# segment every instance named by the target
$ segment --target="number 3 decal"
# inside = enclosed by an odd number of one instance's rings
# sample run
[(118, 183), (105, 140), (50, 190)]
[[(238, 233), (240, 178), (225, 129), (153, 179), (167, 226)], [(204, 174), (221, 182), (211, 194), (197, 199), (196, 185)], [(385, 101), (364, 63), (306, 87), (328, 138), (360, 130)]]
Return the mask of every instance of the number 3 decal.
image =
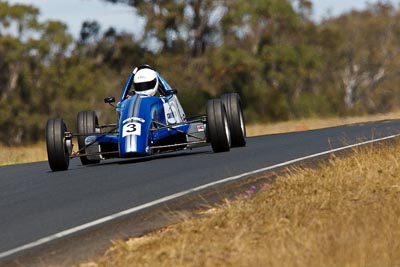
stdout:
[(141, 131), (141, 125), (142, 124), (133, 122), (131, 123), (126, 124), (123, 126), (123, 130), (122, 137), (124, 137), (130, 135), (140, 135)]

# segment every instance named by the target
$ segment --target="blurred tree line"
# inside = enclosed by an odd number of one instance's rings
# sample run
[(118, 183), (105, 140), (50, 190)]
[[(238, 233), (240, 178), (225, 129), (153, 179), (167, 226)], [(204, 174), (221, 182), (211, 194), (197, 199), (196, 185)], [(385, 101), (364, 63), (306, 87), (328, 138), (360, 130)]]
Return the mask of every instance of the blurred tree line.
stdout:
[(366, 10), (349, 12), (338, 17), (327, 18), (317, 23), (311, 20), (312, 4), (307, 0), (166, 0), (162, 1), (144, 0), (101, 0), (123, 6), (141, 16), (145, 21), (143, 35), (139, 37), (110, 28), (102, 31), (100, 23), (96, 21), (83, 22), (79, 38), (73, 38), (66, 25), (58, 21), (38, 22), (40, 11), (32, 5), (12, 4), (0, 0), (0, 142), (9, 145), (15, 145), (43, 140), (46, 120), (50, 117), (62, 116), (71, 130), (75, 130), (76, 112), (86, 109), (96, 109), (102, 123), (115, 121), (115, 113), (101, 101), (105, 96), (112, 95), (118, 97), (122, 90), (126, 79), (135, 66), (145, 63), (152, 65), (179, 91), (179, 97), (187, 113), (192, 114), (203, 113), (206, 100), (226, 92), (238, 92), (243, 98), (246, 120), (266, 122), (316, 116), (373, 114), (394, 109), (399, 102), (400, 38), (400, 10), (388, 1), (371, 4)]

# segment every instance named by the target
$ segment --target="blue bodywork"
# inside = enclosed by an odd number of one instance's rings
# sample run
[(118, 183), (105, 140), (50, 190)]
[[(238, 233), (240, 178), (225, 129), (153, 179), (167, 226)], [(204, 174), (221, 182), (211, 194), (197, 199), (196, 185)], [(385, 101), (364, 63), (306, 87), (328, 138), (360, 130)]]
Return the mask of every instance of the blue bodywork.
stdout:
[[(126, 84), (121, 97), (117, 105), (118, 125), (118, 131), (105, 135), (97, 135), (97, 141), (101, 148), (104, 146), (118, 148), (119, 153), (119, 157), (129, 157), (150, 155), (155, 152), (153, 148), (158, 145), (169, 145), (169, 140), (174, 140), (172, 144), (183, 143), (187, 142), (185, 134), (189, 131), (190, 123), (179, 123), (175, 125), (168, 125), (164, 105), (174, 95), (167, 93), (160, 97), (137, 94), (127, 97), (133, 81), (134, 73), (131, 73)], [(164, 92), (172, 91), (172, 89), (164, 79), (158, 74), (160, 85), (160, 90)]]

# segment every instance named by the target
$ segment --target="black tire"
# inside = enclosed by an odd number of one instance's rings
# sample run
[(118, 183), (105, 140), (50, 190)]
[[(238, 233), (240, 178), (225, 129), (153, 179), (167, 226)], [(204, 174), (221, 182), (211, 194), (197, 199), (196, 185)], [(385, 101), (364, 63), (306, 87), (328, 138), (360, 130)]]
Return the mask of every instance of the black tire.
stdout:
[(67, 148), (65, 137), (65, 133), (67, 130), (66, 126), (62, 118), (57, 118), (55, 119), (48, 119), (46, 127), (46, 144), (47, 148), (48, 160), (50, 167), (52, 171), (63, 171), (68, 169), (69, 165), (69, 152)]
[[(85, 139), (88, 135), (96, 133), (96, 129), (99, 125), (97, 116), (94, 110), (88, 110), (86, 111), (82, 111), (78, 113), (77, 118), (77, 130), (78, 134), (82, 134), (82, 136), (78, 136), (78, 146), (79, 150), (81, 153), (85, 153)], [(80, 158), (82, 165), (96, 164), (100, 162), (100, 160), (90, 160), (85, 156), (80, 157)]]
[(223, 104), (220, 99), (212, 99), (207, 102), (206, 111), (207, 121), (207, 125), (206, 129), (207, 133), (207, 138), (211, 145), (214, 152), (222, 152), (229, 151), (231, 146), (229, 125), (228, 124), (226, 112)]
[(229, 126), (230, 127), (232, 147), (242, 147), (246, 145), (246, 131), (244, 119), (241, 102), (240, 96), (236, 93), (229, 93), (221, 96), (221, 99), (226, 109)]

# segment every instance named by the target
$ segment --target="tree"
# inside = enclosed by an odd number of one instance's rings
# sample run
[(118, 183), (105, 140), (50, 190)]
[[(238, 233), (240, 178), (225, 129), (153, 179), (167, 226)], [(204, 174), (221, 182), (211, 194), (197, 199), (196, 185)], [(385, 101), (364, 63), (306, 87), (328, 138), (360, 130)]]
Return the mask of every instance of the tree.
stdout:
[(98, 41), (98, 40), (100, 29), (101, 28), (98, 22), (96, 21), (84, 21), (81, 28), (80, 33), (80, 42), (85, 43), (94, 42)]
[[(238, 56), (232, 55), (233, 58), (238, 58), (238, 62), (242, 62), (241, 69), (245, 68), (243, 72), (251, 75), (230, 75), (237, 90), (245, 91), (244, 98), (258, 103), (248, 108), (254, 108), (253, 113), (256, 118), (285, 119), (292, 117), (301, 116), (297, 106), (300, 96), (305, 92), (317, 93), (312, 86), (311, 81), (321, 59), (314, 50), (311, 36), (315, 30), (313, 23), (302, 13), (298, 13), (290, 1), (275, 0), (249, 1), (229, 1), (228, 10), (222, 20), (224, 50), (230, 47), (233, 54), (238, 52)], [(231, 69), (232, 64), (220, 65), (227, 70)], [(247, 65), (248, 58), (252, 58), (256, 63)], [(252, 77), (245, 79), (238, 83), (237, 77)], [(306, 1), (301, 1), (300, 6), (305, 5)], [(217, 73), (224, 73), (227, 71), (217, 71)]]
[(103, 0), (109, 2), (126, 4), (134, 8), (140, 16), (144, 17), (146, 21), (144, 31), (144, 35), (143, 39), (147, 46), (157, 46), (160, 52), (175, 53), (183, 53), (190, 57), (195, 57), (203, 55), (208, 46), (212, 46), (218, 33), (219, 22), (225, 10), (225, 0), (192, 0), (188, 1), (180, 0), (166, 0), (162, 1), (146, 0)]
[(400, 44), (397, 30), (400, 25), (398, 21), (400, 14), (391, 4), (385, 3), (379, 3), (374, 5), (370, 5), (367, 10), (361, 11), (355, 11), (324, 22), (321, 26), (322, 31), (329, 31), (341, 42), (335, 42), (334, 46), (330, 45), (323, 49), (325, 58), (331, 58), (330, 62), (335, 62), (327, 66), (326, 72), (336, 76), (332, 79), (340, 82), (337, 87), (342, 93), (344, 107), (347, 112), (354, 110), (371, 112), (384, 111), (387, 107), (387, 103), (383, 106), (381, 101), (387, 101), (389, 94), (393, 94), (393, 91), (387, 90), (388, 80), (398, 80), (398, 74), (400, 55), (398, 48)]

